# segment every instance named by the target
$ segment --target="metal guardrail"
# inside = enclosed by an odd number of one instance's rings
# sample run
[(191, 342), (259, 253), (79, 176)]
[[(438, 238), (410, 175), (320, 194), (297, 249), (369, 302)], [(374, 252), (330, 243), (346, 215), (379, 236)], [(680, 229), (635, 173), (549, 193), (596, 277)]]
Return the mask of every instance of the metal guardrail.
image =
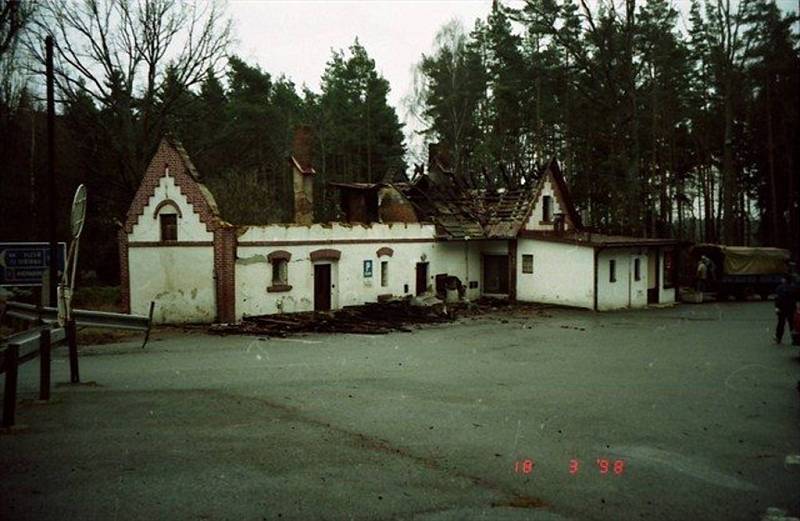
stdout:
[[(148, 316), (85, 310), (75, 309), (71, 310), (71, 317), (75, 322), (77, 326), (128, 330), (145, 331), (145, 336), (142, 347), (146, 347), (152, 325), (152, 320), (154, 309), (154, 302), (151, 301)], [(52, 324), (57, 323), (58, 317), (58, 308), (36, 306), (36, 305), (10, 301), (6, 303), (5, 315), (37, 323)]]
[(83, 310), (72, 310), (70, 319), (66, 321), (65, 327), (55, 327), (58, 321), (58, 312), (56, 308), (44, 307), (11, 301), (5, 304), (4, 315), (30, 321), (38, 325), (31, 329), (0, 340), (0, 374), (5, 373), (4, 383), (2, 427), (9, 428), (14, 426), (17, 396), (17, 382), (19, 365), (40, 357), (40, 400), (48, 400), (50, 395), (50, 380), (51, 348), (65, 339), (69, 349), (70, 383), (80, 383), (78, 359), (76, 326), (80, 326), (145, 331), (145, 337), (142, 347), (144, 348), (149, 338), (154, 308), (154, 302), (150, 304), (149, 316), (144, 316)]
[(2, 404), (2, 428), (10, 428), (14, 426), (15, 421), (17, 398), (17, 385), (19, 366), (39, 356), (40, 362), (40, 380), (39, 399), (47, 401), (50, 397), (51, 377), (51, 356), (52, 348), (58, 343), (66, 340), (69, 348), (70, 372), (70, 383), (79, 383), (78, 359), (75, 326), (74, 321), (68, 321), (66, 328), (52, 328), (48, 326), (36, 327), (0, 340), (0, 344), (5, 344), (0, 352), (0, 373), (4, 373), (4, 390)]
[[(74, 309), (70, 313), (78, 326), (120, 329), (148, 331), (152, 320), (152, 305), (150, 315), (148, 316)], [(9, 301), (6, 305), (6, 315), (32, 321), (41, 321), (45, 323), (56, 323), (58, 316), (58, 309), (51, 307), (41, 307), (31, 304)]]
[[(66, 340), (66, 328), (57, 328), (51, 329), (45, 326), (30, 329), (5, 338), (0, 341), (0, 345), (4, 346), (14, 346), (18, 347), (17, 363), (22, 364), (36, 358), (39, 352), (42, 331), (46, 329), (50, 329), (50, 340), (53, 345)], [(5, 350), (0, 351), (0, 373), (5, 372)]]

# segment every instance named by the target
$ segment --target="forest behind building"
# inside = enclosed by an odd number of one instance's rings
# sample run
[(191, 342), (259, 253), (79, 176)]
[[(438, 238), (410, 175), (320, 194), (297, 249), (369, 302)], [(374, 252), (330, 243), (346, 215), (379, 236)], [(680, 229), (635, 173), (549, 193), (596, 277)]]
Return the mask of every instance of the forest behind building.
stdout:
[[(424, 143), (439, 142), (456, 174), (473, 186), (490, 189), (533, 184), (543, 164), (555, 157), (560, 161), (585, 227), (612, 233), (791, 248), (796, 258), (800, 244), (798, 128), (800, 121), (800, 53), (797, 13), (769, 0), (696, 0), (679, 4), (664, 0), (532, 0), (494, 3), (488, 16), (468, 26), (456, 19), (439, 29), (430, 52), (418, 58), (414, 84), (400, 108), (389, 104), (390, 85), (355, 33), (350, 48), (332, 51), (317, 90), (297, 85), (281, 71), (267, 71), (234, 53), (234, 33), (223, 3), (168, 0), (87, 0), (56, 2), (0, 1), (0, 240), (47, 240), (47, 134), (44, 98), (44, 37), (55, 37), (57, 201), (60, 215), (66, 216), (71, 195), (78, 183), (87, 184), (90, 204), (81, 270), (95, 272), (101, 282), (114, 284), (118, 276), (116, 234), (149, 160), (165, 133), (179, 137), (228, 220), (238, 224), (290, 221), (292, 210), (288, 158), (294, 126), (310, 124), (314, 131), (315, 217), (320, 221), (337, 219), (337, 193), (326, 184), (332, 181), (378, 182), (412, 173), (427, 161)], [(60, 236), (66, 240), (66, 221), (60, 218)]]

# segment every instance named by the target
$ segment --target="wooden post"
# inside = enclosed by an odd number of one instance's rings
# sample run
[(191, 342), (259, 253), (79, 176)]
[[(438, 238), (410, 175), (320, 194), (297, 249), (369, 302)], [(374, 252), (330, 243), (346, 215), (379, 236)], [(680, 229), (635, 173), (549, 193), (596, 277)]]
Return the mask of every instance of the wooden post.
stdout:
[(19, 348), (15, 345), (9, 345), (5, 351), (4, 363), (5, 367), (5, 377), (3, 407), (2, 427), (6, 428), (11, 427), (15, 424), (15, 412), (17, 392), (18, 356)]
[(57, 198), (55, 176), (55, 118), (53, 53), (54, 45), (53, 36), (47, 36), (45, 41), (46, 45), (46, 80), (47, 110), (47, 139), (48, 143), (47, 164), (48, 181), (47, 185), (48, 197), (48, 221), (50, 246), (49, 279), (49, 306), (57, 306), (57, 255), (56, 208)]
[(51, 333), (50, 329), (42, 329), (40, 336), (40, 381), (39, 400), (49, 400), (50, 396), (51, 378)]
[(70, 319), (65, 323), (66, 336), (68, 344), (70, 371), (70, 383), (80, 383), (78, 361), (77, 344), (75, 323), (74, 319)]

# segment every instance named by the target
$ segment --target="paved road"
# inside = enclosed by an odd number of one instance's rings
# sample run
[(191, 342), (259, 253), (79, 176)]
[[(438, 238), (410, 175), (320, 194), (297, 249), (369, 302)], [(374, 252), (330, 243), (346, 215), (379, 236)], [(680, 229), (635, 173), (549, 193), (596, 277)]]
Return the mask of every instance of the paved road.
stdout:
[[(542, 316), (488, 317), (386, 336), (324, 335), (264, 340), (253, 337), (212, 337), (199, 334), (160, 334), (144, 353), (135, 342), (83, 349), (80, 376), (97, 385), (57, 386), (52, 404), (22, 403), (17, 420), (28, 427), (0, 437), (0, 519), (107, 520), (121, 519), (464, 520), (754, 520), (770, 506), (800, 514), (800, 468), (784, 465), (786, 455), (800, 453), (800, 401), (794, 388), (800, 375), (797, 348), (771, 345), (772, 309), (768, 303), (732, 303), (604, 314), (552, 309)], [(35, 397), (38, 376), (36, 363), (27, 365), (19, 376), (23, 399)], [(54, 382), (68, 381), (68, 363), (62, 357), (54, 361)], [(578, 460), (577, 472), (570, 473), (571, 460)]]

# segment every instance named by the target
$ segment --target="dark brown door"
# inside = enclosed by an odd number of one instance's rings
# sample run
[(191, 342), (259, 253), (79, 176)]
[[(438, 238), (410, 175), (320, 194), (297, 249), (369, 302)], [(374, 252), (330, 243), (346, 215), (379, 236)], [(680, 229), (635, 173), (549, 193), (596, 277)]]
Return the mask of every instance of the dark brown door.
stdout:
[(417, 263), (416, 268), (416, 295), (420, 295), (427, 290), (428, 270), (428, 262), (422, 263)]
[(659, 265), (660, 259), (659, 250), (655, 249), (650, 249), (648, 252), (648, 284), (647, 299), (649, 304), (658, 303), (660, 280)]
[(509, 265), (508, 256), (504, 255), (483, 255), (484, 271), (484, 293), (493, 294), (508, 294), (509, 288)]
[(314, 267), (314, 311), (327, 311), (331, 309), (331, 264), (316, 264)]

